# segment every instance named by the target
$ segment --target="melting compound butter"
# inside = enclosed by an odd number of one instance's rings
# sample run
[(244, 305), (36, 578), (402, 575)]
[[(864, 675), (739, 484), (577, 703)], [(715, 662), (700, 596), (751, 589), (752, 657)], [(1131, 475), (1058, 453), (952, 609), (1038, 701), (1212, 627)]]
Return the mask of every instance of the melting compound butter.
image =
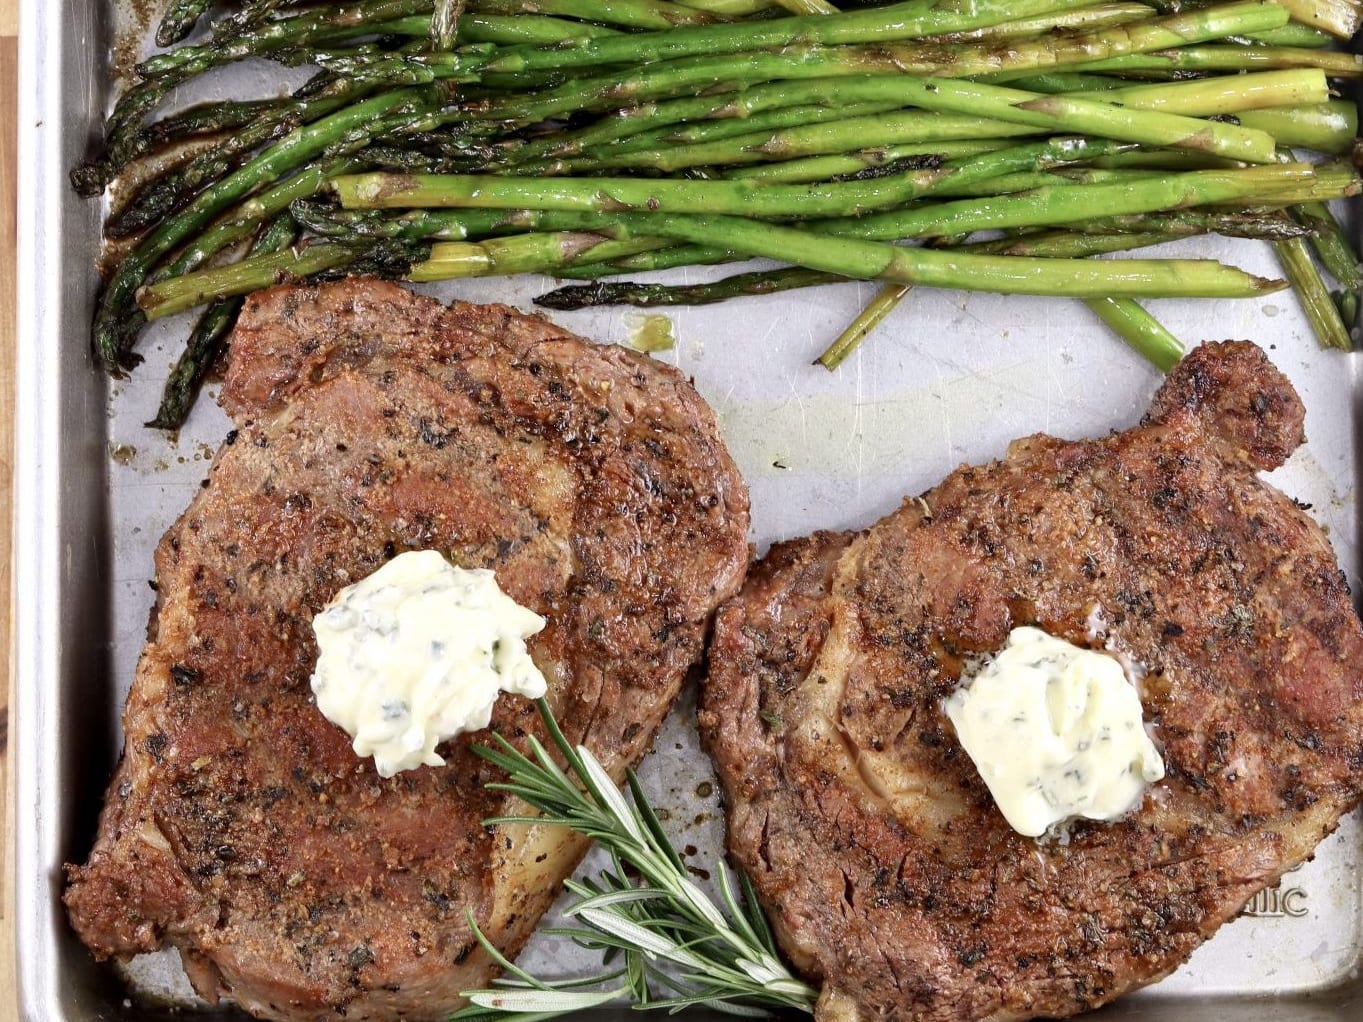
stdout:
[(404, 552), (361, 581), (342, 590), (313, 620), (319, 655), (311, 683), (321, 713), (351, 736), (357, 756), (373, 756), (378, 773), (384, 778), (421, 765), (444, 765), (434, 747), (458, 734), (487, 727), (495, 701), (502, 690), (537, 699), (546, 692), (546, 681), (529, 655), (524, 641), (545, 627), (544, 619), (503, 594), (492, 571), (458, 569), (436, 551)]
[(1070, 819), (1115, 820), (1137, 804), (1148, 784), (1165, 776), (1163, 761), (1145, 729), (1139, 695), (1114, 657), (1076, 646), (1032, 626), (1013, 629), (1004, 648), (964, 681), (944, 702), (944, 710), (1007, 822), (1020, 834), (1035, 837)]

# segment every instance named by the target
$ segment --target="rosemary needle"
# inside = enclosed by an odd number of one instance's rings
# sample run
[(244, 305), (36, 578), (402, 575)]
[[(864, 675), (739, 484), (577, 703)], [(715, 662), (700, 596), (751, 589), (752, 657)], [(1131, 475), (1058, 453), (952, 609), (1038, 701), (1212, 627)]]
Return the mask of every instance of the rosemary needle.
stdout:
[(671, 1010), (694, 1004), (745, 1015), (793, 1009), (811, 1012), (818, 992), (793, 974), (779, 958), (773, 937), (747, 878), (740, 874), (738, 885), (723, 862), (717, 863), (722, 904), (716, 904), (694, 883), (647, 801), (632, 769), (626, 773), (631, 799), (625, 797), (587, 747), (571, 745), (558, 726), (545, 699), (536, 701), (552, 744), (568, 766), (564, 770), (532, 735), (528, 757), (496, 734), (496, 747), (475, 746), (476, 753), (506, 771), (508, 779), (489, 787), (516, 795), (540, 813), (536, 816), (499, 817), (486, 823), (531, 822), (565, 826), (595, 840), (611, 856), (611, 866), (591, 879), (564, 881), (575, 900), (564, 913), (573, 924), (550, 931), (623, 962), (622, 967), (592, 978), (548, 982), (533, 977), (498, 953), (469, 916), (476, 938), (506, 973), (491, 988), (461, 992), (471, 1003), (451, 1016), (451, 1022), (479, 1022), (492, 1019), (531, 1022), (627, 997), (637, 1007)]

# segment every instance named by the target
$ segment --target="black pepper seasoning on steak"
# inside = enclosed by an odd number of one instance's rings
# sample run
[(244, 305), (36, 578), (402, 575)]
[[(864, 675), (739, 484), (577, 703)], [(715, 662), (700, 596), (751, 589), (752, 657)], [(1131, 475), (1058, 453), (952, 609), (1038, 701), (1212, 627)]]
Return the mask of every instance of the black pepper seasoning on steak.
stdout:
[[(1303, 408), (1288, 382), (1253, 344), (1200, 346), (1170, 374), (1141, 426), (1099, 440), (1069, 442), (1039, 435), (1014, 442), (1003, 461), (962, 469), (863, 533), (821, 534), (778, 545), (753, 570), (742, 593), (719, 611), (699, 719), (727, 795), (730, 853), (752, 877), (787, 953), (821, 986), (818, 1020), (996, 1020), (1077, 1014), (1168, 974), (1252, 896), (1303, 860), (1359, 800), (1363, 741), (1363, 634), (1326, 536), (1296, 505), (1254, 475), (1279, 464), (1302, 442)], [(1026, 839), (1009, 829), (940, 708), (970, 655), (996, 651), (1019, 625), (1035, 625), (1079, 645), (1109, 645), (1144, 670), (1142, 701), (1169, 770), (1132, 814), (1114, 823), (1073, 823), (1067, 843)]]
[[(443, 305), (386, 282), (353, 280), (317, 288), (278, 287), (249, 298), (234, 337), (222, 402), (238, 425), (218, 456), (207, 484), (157, 548), (158, 605), (125, 712), (126, 748), (87, 865), (68, 867), (67, 907), (78, 934), (100, 958), (176, 946), (200, 994), (232, 997), (249, 1012), (275, 1019), (441, 1019), (458, 1003), (457, 991), (485, 985), (493, 970), (465, 924), (465, 907), (504, 952), (514, 956), (584, 850), (580, 840), (535, 828), (482, 826), (508, 806), (481, 786), (493, 776), (463, 737), (440, 748), (449, 764), (381, 779), (316, 708), (308, 684), (315, 656), (310, 619), (337, 592), (405, 549), (435, 548), (465, 567), (492, 567), (507, 594), (549, 620), (528, 647), (549, 682), (549, 698), (570, 740), (587, 744), (617, 777), (646, 750), (700, 650), (712, 609), (738, 589), (747, 565), (748, 497), (707, 406), (677, 371), (619, 347), (593, 345), (545, 321), (499, 306)], [(517, 742), (540, 726), (532, 704), (504, 694), (492, 726)]]

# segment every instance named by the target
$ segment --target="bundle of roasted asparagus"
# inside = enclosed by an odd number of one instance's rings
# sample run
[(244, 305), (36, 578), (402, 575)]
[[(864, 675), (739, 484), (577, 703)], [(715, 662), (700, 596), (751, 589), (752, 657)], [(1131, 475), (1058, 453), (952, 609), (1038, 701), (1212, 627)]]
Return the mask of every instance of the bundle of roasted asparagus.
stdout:
[[(170, 379), (155, 426), (178, 427), (234, 321), (241, 295), (277, 280), (365, 272), (418, 281), (536, 271), (586, 282), (542, 295), (543, 305), (698, 303), (853, 279), (882, 279), (889, 286), (819, 361), (832, 368), (912, 285), (1084, 298), (1123, 336), (1165, 369), (1182, 348), (1135, 300), (1156, 297), (1250, 297), (1285, 286), (1206, 259), (1090, 258), (1210, 232), (1271, 241), (1323, 344), (1348, 349), (1363, 273), (1326, 202), (1358, 193), (1355, 105), (1332, 93), (1332, 81), (1363, 75), (1363, 59), (1331, 47), (1360, 27), (1363, 0), (1206, 3), (1195, 0), (925, 0), (834, 8), (823, 0), (468, 0), (364, 0), (343, 4), (250, 0), (209, 20), (207, 0), (176, 0), (164, 16), (156, 41), (169, 49), (144, 61), (107, 122), (102, 152), (72, 173), (76, 188), (92, 196), (139, 162), (158, 168), (111, 211), (105, 233), (123, 244), (95, 315), (94, 349), (110, 371), (135, 365), (134, 342), (147, 320), (207, 304)], [(253, 57), (320, 70), (291, 97), (209, 102), (157, 117), (171, 90), (220, 66)], [(766, 257), (789, 265), (690, 286), (602, 281), (616, 275)]]

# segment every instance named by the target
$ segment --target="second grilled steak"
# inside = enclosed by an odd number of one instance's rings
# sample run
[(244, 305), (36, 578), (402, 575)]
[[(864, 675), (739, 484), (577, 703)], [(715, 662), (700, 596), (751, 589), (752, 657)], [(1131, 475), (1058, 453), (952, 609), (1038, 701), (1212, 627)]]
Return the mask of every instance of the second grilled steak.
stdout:
[[(482, 786), (494, 773), (468, 750), (474, 734), (440, 747), (448, 762), (382, 779), (316, 707), (308, 684), (315, 657), (310, 619), (336, 592), (405, 549), (437, 549), (464, 567), (493, 567), (504, 591), (549, 620), (529, 645), (569, 739), (587, 744), (616, 776), (643, 754), (697, 657), (711, 611), (738, 588), (747, 566), (748, 495), (702, 400), (678, 372), (627, 350), (591, 344), (546, 322), (499, 306), (443, 305), (388, 283), (354, 280), (318, 288), (277, 288), (250, 299), (235, 334), (222, 402), (241, 427), (219, 454), (207, 483), (156, 551), (157, 608), (124, 714), (126, 744), (88, 864), (71, 868), (66, 900), (77, 933), (100, 958), (176, 946), (199, 993), (233, 998), (250, 1012), (275, 1019), (439, 1019), (464, 989), (485, 985), (492, 967), (464, 921), (466, 907), (501, 950), (515, 954), (581, 855), (583, 842), (543, 828), (481, 824), (508, 807)], [(533, 705), (504, 694), (492, 725), (514, 740), (539, 727)]]
[[(1300, 508), (1254, 475), (1281, 463), (1301, 441), (1302, 408), (1289, 383), (1248, 343), (1198, 348), (1172, 372), (1142, 426), (1100, 440), (1070, 442), (1039, 435), (1015, 442), (1003, 461), (961, 469), (864, 533), (820, 534), (774, 547), (718, 617), (701, 712), (702, 731), (724, 784), (732, 855), (752, 876), (786, 951), (821, 988), (819, 1022), (880, 1019), (991, 1020), (1073, 1015), (1168, 974), (1252, 896), (1305, 858), (1359, 800), (1363, 764), (1363, 633), (1327, 539)], [(970, 658), (994, 652), (1019, 625), (1035, 625), (1079, 645), (1107, 646), (1141, 673), (1144, 707), (1169, 771), (1133, 813), (1114, 823), (1073, 823), (1067, 841), (1034, 841), (1010, 830), (940, 707)]]

